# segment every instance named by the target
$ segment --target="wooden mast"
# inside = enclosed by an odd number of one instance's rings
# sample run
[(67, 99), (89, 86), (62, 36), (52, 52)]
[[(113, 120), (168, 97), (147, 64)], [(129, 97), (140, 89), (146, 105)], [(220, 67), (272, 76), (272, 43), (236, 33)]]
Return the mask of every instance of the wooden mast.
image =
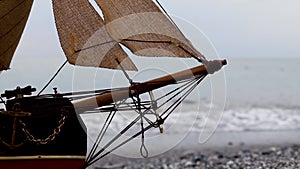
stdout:
[[(135, 83), (128, 87), (127, 87), (117, 90), (110, 91), (94, 97), (87, 99), (74, 103), (74, 107), (75, 107), (77, 113), (84, 113), (84, 111), (90, 111), (94, 109), (95, 108), (108, 105), (115, 102), (120, 101), (129, 97), (142, 94), (162, 87), (173, 84), (180, 81), (185, 80), (191, 79), (198, 76), (201, 76), (209, 74), (205, 66), (201, 65), (190, 69), (185, 70), (169, 75), (168, 75), (148, 81), (140, 83)], [(213, 61), (209, 61), (214, 63), (215, 64), (219, 64), (220, 66), (214, 72), (220, 69), (223, 66), (227, 64), (227, 60), (215, 60)]]

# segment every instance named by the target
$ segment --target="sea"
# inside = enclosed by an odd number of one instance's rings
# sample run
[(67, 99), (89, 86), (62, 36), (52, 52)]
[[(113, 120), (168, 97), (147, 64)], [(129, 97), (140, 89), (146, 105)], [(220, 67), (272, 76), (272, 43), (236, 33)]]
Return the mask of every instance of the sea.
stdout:
[[(154, 141), (161, 145), (165, 145), (167, 150), (173, 147), (187, 136), (187, 133), (195, 133), (199, 136), (196, 142), (201, 143), (207, 142), (214, 133), (242, 133), (285, 132), (300, 132), (300, 80), (299, 75), (300, 71), (300, 58), (227, 58), (228, 64), (219, 72), (205, 78), (189, 97), (170, 116), (164, 124), (164, 135), (160, 133), (158, 129), (151, 130), (146, 136), (146, 143), (155, 145)], [(103, 70), (88, 68), (75, 67), (71, 65), (67, 65), (43, 93), (53, 93), (53, 87), (57, 87), (59, 92), (65, 92), (92, 89), (101, 89), (128, 85), (128, 81), (120, 71)], [(47, 82), (64, 61), (63, 59), (30, 58), (32, 59), (20, 59), (12, 62), (11, 70), (1, 72), (0, 77), (0, 91), (10, 90), (19, 86), (23, 87), (30, 85), (37, 88), (36, 94)], [(167, 62), (164, 63), (148, 60), (139, 66), (140, 72), (129, 72), (129, 76), (133, 77), (134, 81), (142, 81), (169, 73), (176, 72), (180, 64)], [(88, 127), (90, 142), (92, 142), (103, 123), (106, 115), (102, 114), (91, 114), (83, 115), (82, 117)], [(122, 130), (125, 125), (132, 120), (133, 115), (116, 114), (114, 119), (108, 132), (112, 135)], [(141, 144), (140, 138), (131, 145)], [(163, 151), (158, 150), (152, 155), (157, 155)], [(177, 140), (173, 143), (172, 141), (163, 142), (164, 139), (169, 140)], [(164, 91), (159, 91), (154, 94), (159, 94), (164, 93)], [(158, 68), (155, 66), (165, 66), (165, 68)], [(184, 63), (185, 67), (189, 63)], [(120, 150), (119, 154), (123, 154)]]

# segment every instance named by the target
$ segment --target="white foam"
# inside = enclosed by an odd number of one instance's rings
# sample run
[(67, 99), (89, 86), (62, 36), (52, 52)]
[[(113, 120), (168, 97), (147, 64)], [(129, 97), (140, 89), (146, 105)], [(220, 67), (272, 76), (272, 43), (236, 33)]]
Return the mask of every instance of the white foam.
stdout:
[[(300, 112), (298, 109), (274, 108), (254, 107), (256, 108), (252, 108), (244, 109), (238, 108), (224, 111), (221, 119), (218, 123), (218, 119), (206, 119), (209, 116), (204, 112), (185, 112), (175, 113), (170, 116), (167, 120), (164, 125), (165, 131), (169, 134), (175, 133), (198, 132), (209, 131), (217, 125), (217, 132), (240, 131), (273, 131), (277, 130), (281, 131), (286, 130), (295, 130), (300, 129)], [(116, 132), (122, 130), (126, 125), (130, 123), (130, 119), (121, 116), (117, 116), (112, 122), (110, 130)], [(104, 118), (91, 116), (84, 119), (88, 124), (90, 131), (96, 132), (100, 128), (102, 123), (104, 122)], [(152, 134), (158, 133), (158, 130), (153, 130)], [(204, 125), (205, 120), (207, 120), (207, 125)], [(150, 134), (152, 131), (150, 129)]]

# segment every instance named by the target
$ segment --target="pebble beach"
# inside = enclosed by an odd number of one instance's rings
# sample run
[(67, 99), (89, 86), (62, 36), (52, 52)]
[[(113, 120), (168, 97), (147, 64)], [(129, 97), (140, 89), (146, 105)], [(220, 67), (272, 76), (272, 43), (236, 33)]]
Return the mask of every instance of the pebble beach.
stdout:
[[(220, 134), (213, 135), (211, 139), (203, 145), (191, 144), (188, 142), (193, 140), (193, 136), (190, 136), (178, 146), (171, 150), (159, 155), (148, 158), (130, 158), (118, 156), (113, 154), (100, 161), (97, 165), (94, 166), (95, 169), (260, 169), (293, 169), (300, 168), (300, 144), (299, 140), (300, 136), (296, 131), (292, 132), (260, 133), (255, 132), (246, 134), (237, 134), (242, 136), (238, 141), (236, 138), (237, 133), (233, 134), (227, 134), (228, 138), (222, 139), (226, 141), (220, 141), (220, 138), (224, 138), (224, 135)], [(257, 134), (256, 142), (248, 138), (252, 137)], [(294, 135), (290, 137), (286, 137), (289, 135)]]
[(106, 162), (103, 166), (95, 167), (95, 169), (155, 169), (179, 169), (183, 168), (188, 169), (216, 169), (214, 168), (223, 169), (256, 169), (260, 168), (263, 169), (267, 168), (272, 169), (293, 169), (300, 168), (300, 145), (290, 145), (292, 146), (274, 147), (267, 147), (255, 148), (231, 151), (208, 151), (200, 152), (188, 150), (178, 151), (174, 151), (155, 157), (147, 159), (122, 159), (117, 157), (110, 159), (110, 162)]

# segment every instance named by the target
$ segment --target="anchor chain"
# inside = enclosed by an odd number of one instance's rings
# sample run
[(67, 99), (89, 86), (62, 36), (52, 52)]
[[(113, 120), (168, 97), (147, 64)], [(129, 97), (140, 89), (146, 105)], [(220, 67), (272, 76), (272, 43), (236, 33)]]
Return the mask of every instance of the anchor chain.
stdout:
[(12, 108), (14, 110), (12, 111), (3, 111), (5, 110), (0, 111), (0, 114), (8, 116), (13, 118), (13, 124), (12, 129), (11, 142), (9, 143), (5, 141), (0, 137), (0, 140), (3, 145), (10, 149), (15, 149), (25, 144), (26, 140), (24, 140), (20, 143), (16, 143), (16, 133), (18, 118), (22, 117), (26, 117), (31, 116), (31, 113), (22, 111), (21, 106), (19, 103), (15, 103)]
[(39, 138), (37, 138), (32, 134), (31, 133), (28, 129), (27, 125), (21, 120), (19, 120), (19, 121), (21, 125), (22, 130), (27, 136), (27, 140), (28, 140), (35, 143), (39, 144), (43, 144), (43, 145), (47, 144), (55, 139), (57, 135), (61, 132), (61, 129), (65, 123), (67, 116), (68, 111), (64, 109), (62, 111), (61, 118), (58, 123), (58, 126), (55, 128), (53, 130), (52, 134), (51, 134), (47, 137), (43, 139)]

